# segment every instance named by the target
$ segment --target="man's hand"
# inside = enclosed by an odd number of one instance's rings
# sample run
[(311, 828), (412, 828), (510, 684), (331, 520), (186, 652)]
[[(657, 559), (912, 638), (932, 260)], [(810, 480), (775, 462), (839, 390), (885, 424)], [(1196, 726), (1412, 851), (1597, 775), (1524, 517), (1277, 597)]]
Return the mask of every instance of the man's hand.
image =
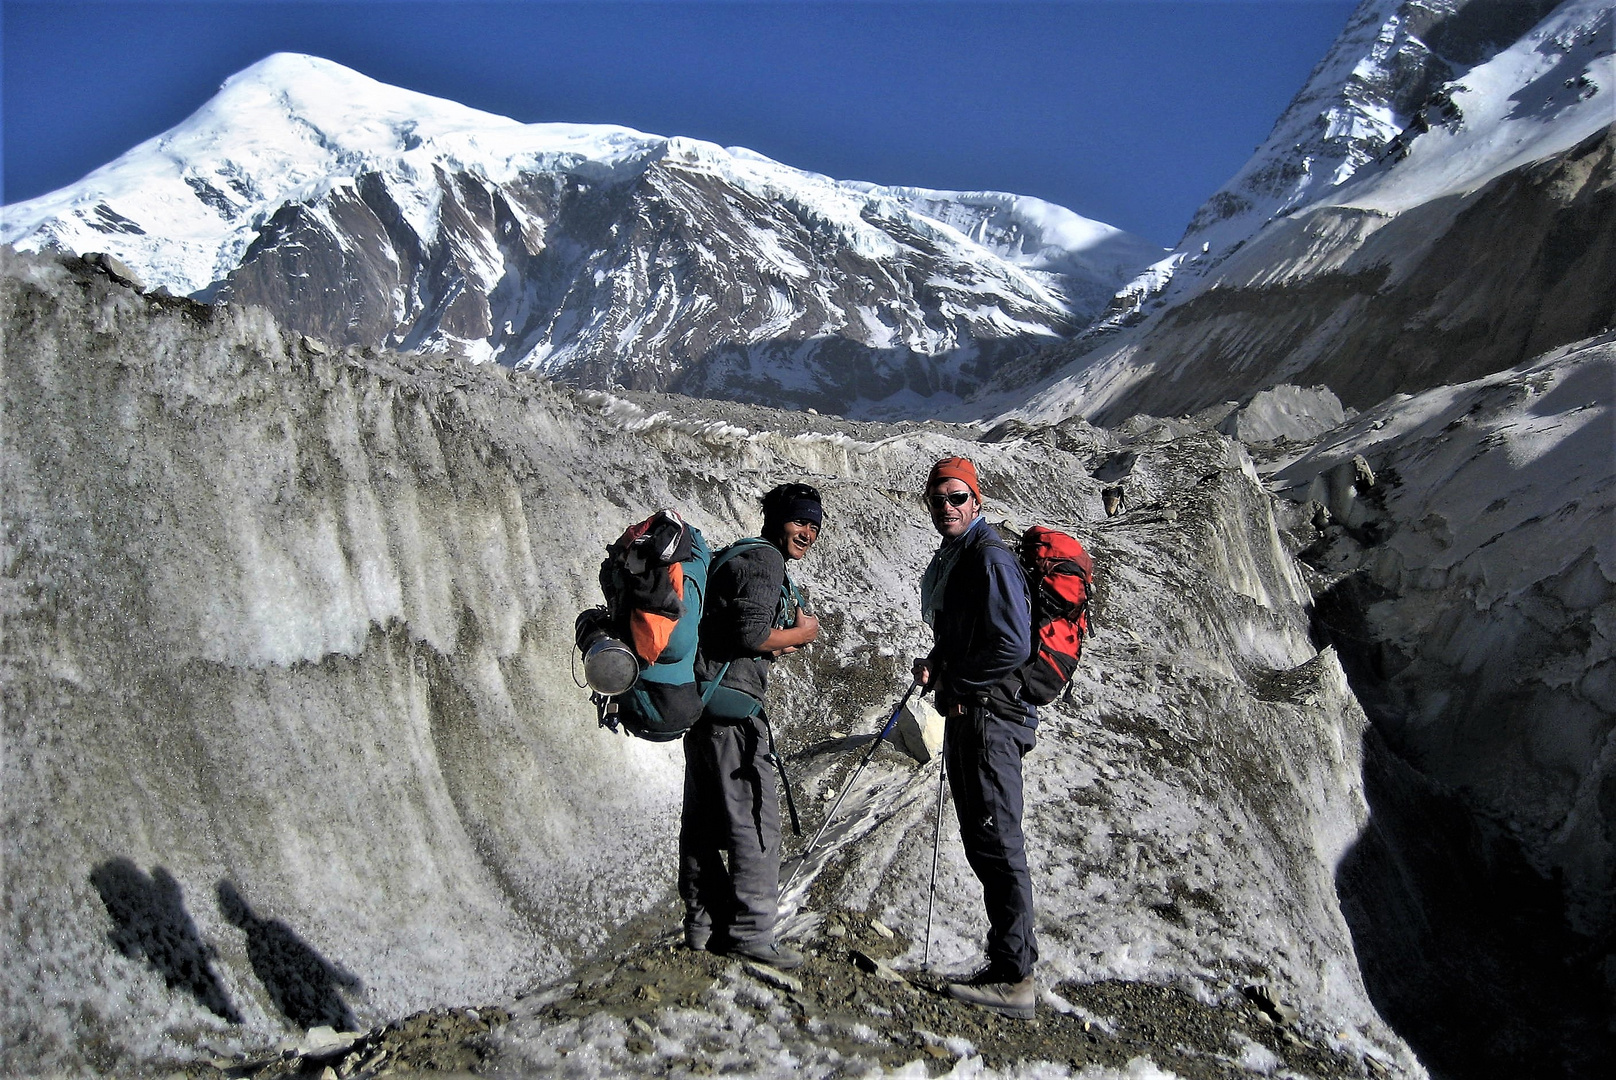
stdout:
[(912, 671), (914, 684), (923, 688), (930, 686), (931, 672), (929, 664), (926, 658), (916, 658), (913, 663)]
[(819, 623), (818, 617), (803, 611), (798, 614), (795, 625), (790, 627), (773, 629), (759, 648), (759, 652), (770, 654), (776, 657), (794, 651), (799, 647), (816, 640), (818, 635)]
[(794, 625), (791, 629), (806, 633), (806, 637), (798, 644), (805, 644), (817, 640), (820, 623), (818, 617), (810, 613), (805, 608), (798, 612)]

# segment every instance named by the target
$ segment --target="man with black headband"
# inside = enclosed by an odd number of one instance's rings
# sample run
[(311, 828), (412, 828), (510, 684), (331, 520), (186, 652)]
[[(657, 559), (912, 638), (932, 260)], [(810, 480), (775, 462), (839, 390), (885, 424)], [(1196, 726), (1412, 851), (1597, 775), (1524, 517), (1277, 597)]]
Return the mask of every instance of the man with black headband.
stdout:
[(781, 968), (800, 967), (802, 955), (775, 942), (781, 841), (778, 791), (774, 783), (772, 733), (762, 707), (770, 666), (777, 657), (816, 640), (819, 620), (805, 609), (786, 569), (788, 560), (803, 559), (818, 537), (824, 514), (818, 490), (796, 483), (777, 486), (763, 497), (764, 522), (761, 537), (738, 541), (715, 559), (705, 604), (695, 675), (704, 692), (712, 691), (702, 718), (684, 737), (686, 769), (680, 839), (680, 894), (684, 902), (686, 943), (690, 948), (735, 954)]

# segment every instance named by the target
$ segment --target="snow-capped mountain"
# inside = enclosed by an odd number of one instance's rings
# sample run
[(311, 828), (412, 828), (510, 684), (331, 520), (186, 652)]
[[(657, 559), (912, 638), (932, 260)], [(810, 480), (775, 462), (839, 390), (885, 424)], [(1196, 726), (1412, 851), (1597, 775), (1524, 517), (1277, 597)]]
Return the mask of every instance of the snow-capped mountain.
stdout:
[(1202, 206), (1189, 225), (1181, 248), (1197, 251), (1205, 245), (1210, 263), (1273, 220), (1322, 201), (1366, 167), (1407, 149), (1409, 137), (1434, 125), (1458, 125), (1463, 108), (1453, 95), (1467, 92), (1453, 85), (1466, 70), (1519, 39), (1553, 9), (1559, 0), (1516, 0), (1507, 4), (1467, 2), (1463, 0), (1364, 0), (1332, 48), (1246, 165)]
[(1000, 376), (1009, 390), (987, 408), (1017, 408), (1029, 378), (1053, 376), (1020, 414), (1118, 419), (1134, 411), (1184, 413), (1281, 383), (1325, 384), (1355, 407), (1508, 368), (1552, 348), (1602, 332), (1616, 322), (1616, 201), (1611, 180), (1616, 149), (1611, 7), (1601, 0), (1566, 0), (1540, 19), (1546, 4), (1499, 4), (1476, 0), (1365, 0), (1343, 34), (1248, 164), (1201, 208), (1178, 248), (1119, 293), (1106, 316), (1078, 339)]
[(791, 168), (746, 150), (604, 126), (522, 123), (384, 84), (317, 57), (278, 53), (235, 76), (193, 117), (64, 190), (6, 209), (2, 239), (26, 250), (104, 251), (119, 257), (152, 288), (268, 306), (287, 324), (329, 342), (447, 350), (592, 385), (676, 389), (846, 411), (967, 395), (1003, 355), (1059, 340), (1085, 325), (1116, 289), (1163, 253), (1139, 238), (1039, 200), (997, 193), (955, 193), (842, 182)]

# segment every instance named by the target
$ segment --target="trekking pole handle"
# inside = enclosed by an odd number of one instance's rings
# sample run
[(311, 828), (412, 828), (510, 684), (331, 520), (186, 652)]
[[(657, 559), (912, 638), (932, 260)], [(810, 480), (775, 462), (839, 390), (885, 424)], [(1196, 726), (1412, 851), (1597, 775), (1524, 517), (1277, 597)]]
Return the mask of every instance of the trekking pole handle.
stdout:
[(912, 695), (920, 687), (920, 683), (912, 682), (884, 727), (877, 738), (875, 745), (886, 739), (894, 729), (898, 720)]
[[(879, 747), (890, 736), (911, 696), (919, 687), (919, 683), (912, 683), (900, 700), (897, 706), (884, 726), (871, 743), (870, 748), (866, 753), (854, 775), (855, 777), (872, 758)], [(836, 811), (833, 805), (832, 814)]]

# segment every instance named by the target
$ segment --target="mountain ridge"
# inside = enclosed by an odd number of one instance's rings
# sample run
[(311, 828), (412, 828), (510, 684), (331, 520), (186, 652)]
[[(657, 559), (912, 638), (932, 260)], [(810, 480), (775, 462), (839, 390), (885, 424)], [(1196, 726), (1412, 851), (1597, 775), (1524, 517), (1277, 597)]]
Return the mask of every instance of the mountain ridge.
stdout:
[(958, 193), (837, 181), (780, 164), (749, 150), (607, 126), (526, 124), (381, 84), (319, 58), (279, 53), (236, 75), (191, 118), (67, 189), (6, 209), (3, 239), (24, 249), (108, 250), (152, 285), (210, 300), (266, 304), (288, 325), (337, 344), (431, 347), (592, 385), (696, 390), (843, 411), (943, 404), (969, 395), (1003, 355), (1074, 332), (1160, 248), (1036, 198), (988, 192)]
[[(1611, 180), (1612, 94), (1616, 87), (1610, 8), (1594, 0), (1567, 0), (1515, 37), (1469, 55), (1474, 64), (1455, 70), (1408, 30), (1416, 15), (1437, 29), (1467, 18), (1478, 26), (1499, 6), (1485, 3), (1367, 0), (1264, 145), (1206, 206), (1177, 249), (1120, 292), (1106, 315), (1076, 338), (1020, 359), (977, 404), (981, 411), (1049, 421), (1074, 414), (1114, 424), (1136, 410), (1176, 416), (1283, 383), (1325, 384), (1354, 407), (1511, 367), (1547, 349), (1602, 332), (1616, 322), (1616, 298), (1599, 284), (1616, 274), (1616, 197)], [(1312, 144), (1289, 143), (1297, 123), (1335, 131), (1330, 113), (1307, 112), (1322, 99), (1353, 115), (1374, 111), (1384, 123), (1327, 141), (1339, 161), (1328, 183), (1300, 167)], [(1400, 112), (1397, 50), (1388, 41), (1424, 56), (1419, 71), (1446, 73), (1410, 112)], [(1221, 214), (1217, 208), (1255, 176), (1290, 178), (1263, 198), (1241, 196), (1239, 213)], [(1510, 10), (1498, 33), (1512, 32), (1542, 4)], [(1540, 306), (1549, 312), (1542, 327), (1514, 327)]]

